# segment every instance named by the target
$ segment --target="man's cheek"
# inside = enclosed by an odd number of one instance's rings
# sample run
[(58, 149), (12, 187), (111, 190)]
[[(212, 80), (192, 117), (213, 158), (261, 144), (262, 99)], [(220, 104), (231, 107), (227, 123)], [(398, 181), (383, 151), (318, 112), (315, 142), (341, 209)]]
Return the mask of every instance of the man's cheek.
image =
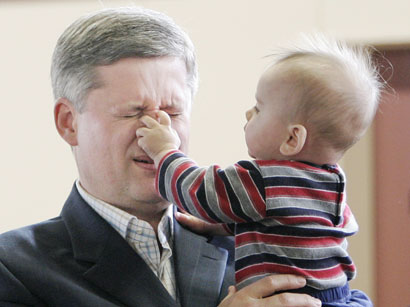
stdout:
[(180, 147), (179, 149), (183, 152), (187, 154), (188, 152), (189, 139), (189, 135), (188, 131), (184, 131), (186, 132), (178, 133), (178, 137), (179, 136), (181, 142)]

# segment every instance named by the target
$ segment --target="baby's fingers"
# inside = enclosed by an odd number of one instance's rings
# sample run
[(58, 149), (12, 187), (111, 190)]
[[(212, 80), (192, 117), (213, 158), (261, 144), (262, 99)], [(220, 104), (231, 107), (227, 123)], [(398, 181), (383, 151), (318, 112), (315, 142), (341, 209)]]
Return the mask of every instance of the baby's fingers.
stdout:
[(170, 117), (166, 112), (159, 110), (156, 115), (157, 115), (157, 119), (160, 124), (163, 125), (169, 126), (171, 125), (171, 121)]
[(145, 115), (141, 117), (140, 120), (145, 126), (149, 128), (153, 128), (160, 124), (159, 123), (159, 122), (153, 118), (147, 115)]
[(144, 137), (147, 133), (149, 130), (150, 129), (145, 127), (141, 127), (137, 129), (136, 132), (136, 136), (139, 137)]

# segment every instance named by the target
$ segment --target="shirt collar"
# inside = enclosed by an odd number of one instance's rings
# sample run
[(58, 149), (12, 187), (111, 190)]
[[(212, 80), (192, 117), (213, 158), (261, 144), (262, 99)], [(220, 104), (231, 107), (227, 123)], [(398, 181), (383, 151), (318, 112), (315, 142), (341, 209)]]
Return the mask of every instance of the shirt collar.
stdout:
[[(136, 216), (132, 215), (125, 211), (96, 198), (83, 189), (78, 179), (76, 182), (76, 186), (80, 194), (87, 204), (105, 220), (125, 239), (129, 242), (131, 241), (144, 241), (148, 239), (156, 239), (152, 226), (147, 222), (137, 218)], [(158, 238), (162, 246), (169, 244), (172, 246), (173, 230), (173, 209), (171, 205), (165, 210), (158, 227)]]

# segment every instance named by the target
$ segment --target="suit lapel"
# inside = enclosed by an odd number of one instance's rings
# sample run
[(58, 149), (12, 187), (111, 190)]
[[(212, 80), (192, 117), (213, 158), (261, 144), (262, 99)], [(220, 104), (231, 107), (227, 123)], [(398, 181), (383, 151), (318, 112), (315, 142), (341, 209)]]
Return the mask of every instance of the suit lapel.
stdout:
[[(117, 238), (112, 238), (115, 234), (110, 238), (107, 239), (107, 245), (94, 266), (84, 273), (84, 277), (108, 292), (128, 306), (175, 306), (175, 304), (170, 296), (159, 280), (145, 263), (128, 245), (125, 241)], [(122, 243), (126, 243), (124, 247)]]
[(176, 306), (175, 302), (152, 271), (140, 257), (117, 232), (86, 204), (74, 186), (72, 192), (63, 209), (62, 216), (66, 224), (72, 240), (74, 258), (92, 263), (90, 267), (83, 275), (87, 280), (105, 291), (127, 306)]
[(183, 307), (194, 306), (208, 307), (213, 307), (217, 306), (219, 296), (221, 291), (228, 254), (226, 250), (217, 247), (207, 242), (207, 238), (195, 234), (185, 229), (176, 222), (174, 224), (174, 233), (175, 237), (174, 244), (174, 253), (175, 271), (179, 292), (180, 301)]

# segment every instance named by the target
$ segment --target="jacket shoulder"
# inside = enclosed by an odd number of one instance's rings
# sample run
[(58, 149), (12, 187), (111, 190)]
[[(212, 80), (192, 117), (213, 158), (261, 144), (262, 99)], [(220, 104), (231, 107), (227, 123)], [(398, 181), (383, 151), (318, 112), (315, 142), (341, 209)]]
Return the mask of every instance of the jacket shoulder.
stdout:
[[(5, 304), (8, 302), (17, 302), (26, 305), (46, 306), (31, 294), (30, 289), (26, 288), (27, 284), (33, 283), (44, 274), (44, 263), (49, 262), (58, 255), (62, 251), (68, 251), (64, 245), (67, 241), (66, 237), (67, 233), (61, 218), (57, 217), (40, 223), (24, 227), (6, 232), (0, 235), (0, 303)], [(54, 246), (55, 242), (59, 242), (58, 246)]]
[(40, 251), (43, 249), (48, 249), (52, 246), (57, 242), (61, 243), (67, 240), (68, 234), (63, 221), (62, 222), (61, 216), (38, 223), (6, 232), (0, 235), (0, 259), (3, 261), (9, 258), (14, 258), (14, 259), (20, 255), (26, 255)]

